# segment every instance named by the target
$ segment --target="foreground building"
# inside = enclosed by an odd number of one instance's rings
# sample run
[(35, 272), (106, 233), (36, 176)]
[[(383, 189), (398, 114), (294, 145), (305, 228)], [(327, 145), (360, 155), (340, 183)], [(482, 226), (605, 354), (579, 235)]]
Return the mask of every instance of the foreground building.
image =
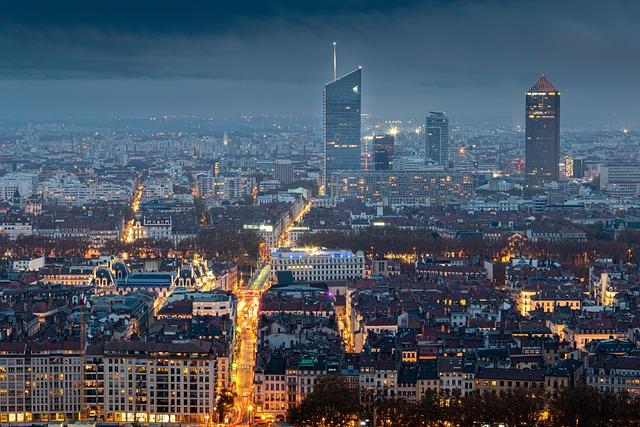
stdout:
[(192, 340), (184, 343), (154, 342), (108, 342), (103, 345), (91, 345), (84, 349), (79, 341), (31, 343), (0, 343), (0, 422), (65, 422), (98, 418), (117, 422), (208, 423), (215, 403), (216, 381), (216, 355), (210, 342)]

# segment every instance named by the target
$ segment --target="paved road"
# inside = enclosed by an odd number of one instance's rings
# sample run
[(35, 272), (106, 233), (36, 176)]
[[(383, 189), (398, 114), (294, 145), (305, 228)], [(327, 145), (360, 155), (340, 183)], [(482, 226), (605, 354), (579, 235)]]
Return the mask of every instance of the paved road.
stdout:
[(232, 367), (232, 379), (235, 385), (237, 417), (235, 425), (252, 425), (254, 393), (254, 374), (258, 320), (260, 296), (270, 285), (270, 267), (267, 263), (257, 271), (246, 286), (239, 289), (238, 295), (237, 327), (236, 331), (239, 335), (237, 342), (237, 356)]

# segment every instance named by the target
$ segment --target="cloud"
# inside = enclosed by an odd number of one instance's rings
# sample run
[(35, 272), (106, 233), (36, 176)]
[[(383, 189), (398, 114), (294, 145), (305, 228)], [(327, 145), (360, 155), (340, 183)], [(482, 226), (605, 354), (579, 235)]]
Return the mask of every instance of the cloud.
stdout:
[[(99, 85), (101, 80), (153, 79), (189, 82), (186, 91), (207, 85), (224, 94), (236, 95), (245, 100), (247, 110), (266, 103), (254, 93), (268, 83), (288, 94), (273, 100), (275, 110), (296, 112), (310, 104), (330, 75), (330, 41), (338, 40), (339, 67), (343, 72), (358, 65), (364, 65), (365, 110), (390, 114), (419, 114), (426, 109), (447, 109), (463, 116), (496, 114), (502, 117), (519, 116), (522, 92), (544, 71), (565, 95), (568, 114), (606, 115), (614, 111), (631, 116), (639, 114), (633, 94), (640, 86), (637, 76), (640, 66), (640, 57), (634, 54), (640, 39), (637, 23), (640, 18), (640, 5), (630, 0), (619, 0), (605, 7), (597, 0), (450, 0), (332, 0), (218, 1), (192, 0), (184, 2), (164, 0), (28, 1), (7, 2), (0, 19), (0, 79), (16, 82), (20, 80), (89, 80)], [(180, 106), (158, 98), (158, 105)], [(55, 84), (57, 88), (72, 87), (66, 84)]]

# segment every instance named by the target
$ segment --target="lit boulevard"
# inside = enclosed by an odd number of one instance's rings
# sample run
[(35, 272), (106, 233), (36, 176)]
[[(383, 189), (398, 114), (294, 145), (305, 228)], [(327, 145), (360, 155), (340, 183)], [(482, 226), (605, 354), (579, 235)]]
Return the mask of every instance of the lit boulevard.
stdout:
[(144, 185), (140, 179), (136, 184), (133, 196), (131, 201), (130, 208), (131, 217), (127, 220), (122, 233), (122, 240), (126, 243), (132, 243), (134, 240), (133, 229), (133, 225), (135, 220), (135, 216), (139, 209), (143, 191)]
[(252, 425), (255, 410), (253, 406), (254, 394), (254, 371), (256, 359), (256, 345), (260, 296), (270, 285), (270, 264), (264, 264), (254, 274), (246, 285), (242, 284), (236, 293), (238, 298), (237, 313), (236, 342), (234, 362), (232, 366), (232, 380), (236, 397), (236, 414), (235, 425)]
[(282, 241), (282, 246), (290, 246), (292, 242), (291, 241), (291, 232), (293, 227), (301, 223), (305, 216), (311, 209), (313, 203), (311, 198), (309, 199), (300, 211), (296, 216), (290, 223), (286, 229)]

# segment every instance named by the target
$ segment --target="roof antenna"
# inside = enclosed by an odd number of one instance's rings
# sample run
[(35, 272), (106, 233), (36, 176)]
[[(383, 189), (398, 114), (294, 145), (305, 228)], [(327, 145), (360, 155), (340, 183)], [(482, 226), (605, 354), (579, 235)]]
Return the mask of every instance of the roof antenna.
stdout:
[(337, 78), (337, 63), (336, 48), (336, 44), (338, 44), (334, 41), (332, 44), (333, 48), (333, 80), (335, 81)]

